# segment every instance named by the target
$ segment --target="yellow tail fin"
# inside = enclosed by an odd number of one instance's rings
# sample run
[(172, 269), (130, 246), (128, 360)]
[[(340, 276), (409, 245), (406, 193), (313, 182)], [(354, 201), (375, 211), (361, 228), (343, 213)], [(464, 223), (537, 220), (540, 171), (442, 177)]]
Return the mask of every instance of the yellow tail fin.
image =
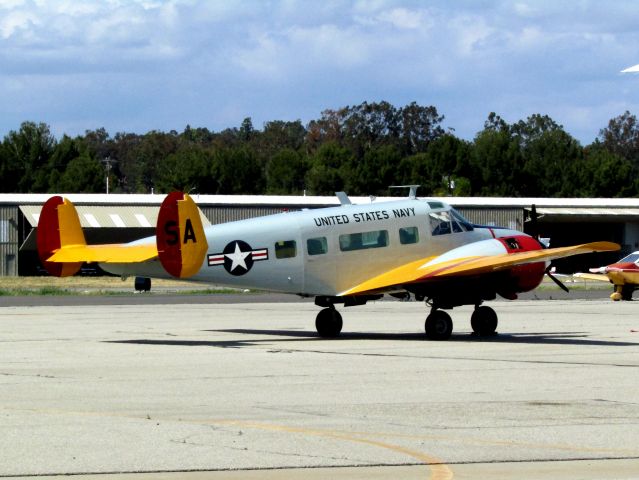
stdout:
[(183, 278), (190, 277), (199, 271), (203, 264), (208, 247), (198, 207), (188, 194), (180, 192), (171, 192), (163, 202), (158, 217), (156, 229), (156, 238), (158, 255), (165, 270), (174, 277)]
[(53, 254), (65, 246), (79, 246), (86, 245), (85, 239), (77, 212), (74, 206), (68, 199), (58, 196), (53, 196), (43, 206), (38, 222), (37, 239), (37, 246), (40, 259), (44, 267), (51, 275), (61, 277), (74, 275), (81, 267), (84, 262), (52, 262), (48, 261)]

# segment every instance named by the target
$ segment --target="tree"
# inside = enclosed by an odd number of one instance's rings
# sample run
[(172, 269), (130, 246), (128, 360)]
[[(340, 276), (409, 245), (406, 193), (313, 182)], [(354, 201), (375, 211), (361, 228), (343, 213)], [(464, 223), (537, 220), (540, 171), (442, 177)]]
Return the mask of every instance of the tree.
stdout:
[(520, 186), (519, 175), (521, 171), (522, 159), (518, 142), (512, 138), (508, 130), (497, 131), (489, 128), (480, 132), (475, 138), (471, 154), (470, 166), (472, 170), (471, 181), (473, 195), (488, 196), (518, 196), (520, 192)]
[(316, 154), (311, 157), (309, 162), (310, 166), (305, 176), (306, 186), (311, 195), (331, 195), (338, 191), (343, 190), (345, 184), (344, 179), (345, 173), (353, 163), (353, 156), (347, 149), (332, 142), (324, 144), (320, 147)]
[(223, 194), (259, 194), (263, 192), (264, 186), (263, 172), (256, 161), (255, 153), (249, 147), (238, 147), (236, 148), (215, 150), (212, 161), (211, 174), (214, 193)]
[(215, 187), (210, 174), (210, 166), (213, 160), (213, 156), (211, 152), (198, 145), (188, 145), (161, 159), (158, 165), (158, 172), (155, 182), (155, 187), (158, 192), (168, 193), (175, 190), (187, 192), (195, 191), (199, 193), (208, 193), (213, 191)]
[(274, 155), (268, 162), (266, 166), (266, 193), (271, 194), (301, 194), (305, 189), (305, 175), (308, 167), (305, 158), (299, 153), (292, 149), (283, 149)]
[(5, 185), (13, 191), (18, 192), (31, 192), (46, 191), (48, 186), (43, 180), (48, 176), (37, 173), (40, 169), (45, 169), (56, 144), (56, 140), (50, 132), (48, 125), (43, 123), (23, 122), (18, 131), (11, 131), (4, 139), (4, 153), (5, 159), (4, 176), (13, 180)]
[(610, 151), (630, 161), (633, 165), (635, 169), (639, 170), (639, 124), (635, 115), (630, 114), (627, 110), (621, 115), (610, 120), (607, 127), (600, 131), (599, 138), (604, 147)]
[(584, 168), (580, 168), (577, 173), (579, 190), (575, 193), (579, 196), (598, 197), (624, 197), (636, 195), (639, 190), (639, 181), (633, 173), (633, 167), (630, 161), (610, 151), (600, 141), (596, 141), (584, 150)]
[(91, 157), (86, 153), (69, 162), (66, 169), (60, 178), (57, 187), (62, 192), (87, 193), (95, 193), (104, 192), (105, 186), (105, 174), (104, 169), (99, 161)]

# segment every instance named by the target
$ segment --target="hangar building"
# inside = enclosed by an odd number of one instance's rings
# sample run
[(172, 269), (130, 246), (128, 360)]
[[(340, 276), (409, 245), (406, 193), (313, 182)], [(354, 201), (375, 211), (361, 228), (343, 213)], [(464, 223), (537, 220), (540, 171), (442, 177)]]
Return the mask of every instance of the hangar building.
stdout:
[[(622, 255), (639, 249), (639, 199), (529, 198), (447, 197), (439, 199), (453, 205), (474, 224), (502, 226), (530, 232), (530, 220), (533, 204), (537, 213), (539, 234), (550, 239), (552, 246), (561, 246), (600, 240), (614, 241), (622, 245)], [(66, 195), (77, 207), (88, 243), (117, 243), (130, 241), (154, 234), (154, 229), (163, 195), (85, 194)], [(50, 194), (0, 194), (0, 276), (35, 275), (43, 273), (38, 261), (35, 242), (38, 218), (42, 204), (49, 198)], [(292, 210), (308, 209), (340, 205), (338, 198), (333, 196), (267, 196), (193, 195), (194, 199), (209, 222), (215, 224), (255, 217)], [(583, 270), (589, 266), (611, 263), (621, 257), (619, 253), (590, 255), (586, 262), (579, 256), (561, 260), (558, 269), (567, 272)], [(350, 197), (353, 203), (379, 202), (398, 198)], [(86, 269), (85, 274), (97, 273), (94, 268)]]

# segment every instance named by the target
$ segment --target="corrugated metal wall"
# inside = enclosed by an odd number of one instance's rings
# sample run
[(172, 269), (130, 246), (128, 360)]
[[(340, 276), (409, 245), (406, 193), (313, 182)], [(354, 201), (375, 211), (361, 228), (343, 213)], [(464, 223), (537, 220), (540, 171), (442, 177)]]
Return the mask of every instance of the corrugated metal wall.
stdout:
[(19, 229), (19, 218), (18, 220), (19, 211), (17, 206), (0, 206), (0, 275), (5, 276), (18, 276), (18, 255), (19, 241), (18, 237)]
[(459, 212), (470, 221), (475, 224), (493, 226), (499, 226), (523, 231), (524, 219), (524, 212), (522, 208), (505, 208), (501, 209), (493, 208), (461, 207), (455, 207)]
[(204, 214), (212, 224), (217, 224), (257, 217), (273, 214), (280, 213), (287, 210), (298, 210), (292, 208), (278, 207), (244, 206), (200, 206), (200, 207)]

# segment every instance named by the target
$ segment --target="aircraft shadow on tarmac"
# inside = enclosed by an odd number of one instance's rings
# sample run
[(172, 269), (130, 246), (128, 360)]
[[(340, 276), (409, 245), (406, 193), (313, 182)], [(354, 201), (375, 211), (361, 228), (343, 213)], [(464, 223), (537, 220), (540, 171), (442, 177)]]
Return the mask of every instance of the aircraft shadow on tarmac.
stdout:
[[(219, 340), (142, 339), (118, 340), (105, 341), (105, 343), (114, 343), (148, 345), (183, 346), (205, 346), (223, 348), (239, 348), (265, 344), (306, 341), (315, 342), (348, 341), (358, 340), (375, 341), (428, 341), (423, 333), (410, 333), (342, 332), (339, 337), (328, 339), (318, 337), (315, 332), (298, 330), (246, 329), (224, 329), (222, 330), (204, 330), (211, 333), (228, 333), (242, 335), (281, 337), (286, 338), (266, 338)], [(639, 340), (635, 342), (612, 341), (589, 338), (589, 334), (584, 332), (527, 332), (525, 333), (511, 333), (480, 337), (474, 334), (466, 333), (453, 334), (449, 341), (456, 342), (480, 342), (526, 344), (543, 344), (597, 346), (639, 347)]]

